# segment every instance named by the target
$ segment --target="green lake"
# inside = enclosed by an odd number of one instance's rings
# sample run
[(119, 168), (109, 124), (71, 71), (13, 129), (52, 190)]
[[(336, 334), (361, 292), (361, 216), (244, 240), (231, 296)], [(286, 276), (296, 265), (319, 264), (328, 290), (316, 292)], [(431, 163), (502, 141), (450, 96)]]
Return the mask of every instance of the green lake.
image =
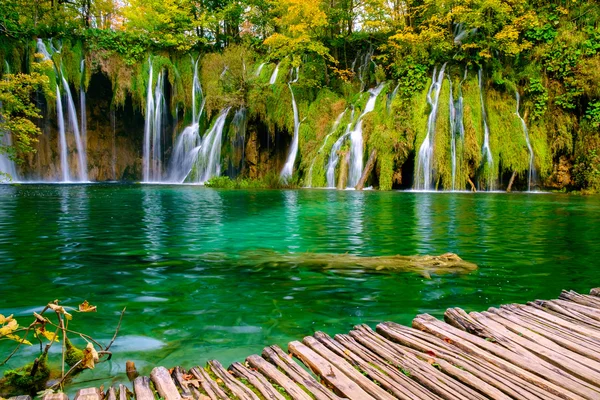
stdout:
[[(600, 198), (557, 194), (443, 193), (308, 190), (270, 191), (220, 191), (197, 186), (87, 185), (0, 185), (0, 314), (15, 314), (22, 325), (28, 324), (31, 313), (55, 298), (75, 307), (85, 299), (98, 306), (98, 314), (76, 314), (70, 327), (90, 334), (100, 341), (109, 342), (123, 307), (127, 309), (112, 360), (76, 378), (89, 386), (125, 381), (125, 361), (133, 360), (143, 374), (156, 365), (190, 367), (217, 358), (226, 366), (275, 343), (283, 346), (319, 329), (331, 333), (344, 333), (360, 322), (373, 325), (386, 319), (409, 325), (415, 314), (428, 313), (440, 317), (448, 306), (477, 311), (505, 303), (557, 297), (562, 288), (585, 292), (600, 284)], [(290, 265), (254, 265), (235, 262), (256, 249), (277, 252), (349, 253), (364, 256), (456, 253), (466, 260), (478, 264), (479, 270), (468, 274), (431, 275), (431, 280), (415, 273), (363, 271), (359, 269), (331, 270)], [(14, 367), (32, 359), (36, 346), (22, 350), (8, 365)], [(11, 349), (3, 342), (0, 355)]]

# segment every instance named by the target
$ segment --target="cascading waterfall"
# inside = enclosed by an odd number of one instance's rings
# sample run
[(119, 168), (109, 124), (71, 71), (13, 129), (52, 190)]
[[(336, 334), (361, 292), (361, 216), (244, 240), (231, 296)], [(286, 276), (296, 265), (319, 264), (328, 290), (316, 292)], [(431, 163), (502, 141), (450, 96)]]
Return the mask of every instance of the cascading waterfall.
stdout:
[(531, 185), (535, 178), (536, 174), (534, 163), (534, 156), (533, 149), (531, 145), (527, 126), (525, 120), (521, 116), (519, 111), (520, 105), (520, 95), (518, 91), (515, 91), (516, 103), (516, 113), (515, 113), (521, 122), (529, 154), (528, 184), (528, 191), (531, 191)]
[(67, 100), (67, 107), (70, 126), (74, 135), (75, 139), (79, 165), (79, 181), (88, 181), (87, 168), (87, 156), (79, 128), (79, 123), (75, 106), (68, 83), (62, 73), (62, 81)]
[[(366, 81), (367, 74), (369, 69), (369, 65), (371, 64), (372, 60), (373, 52), (372, 48), (366, 52), (362, 58), (361, 63), (358, 68), (357, 74), (361, 85), (361, 92), (364, 91), (367, 82)], [(354, 71), (354, 62), (352, 68)]]
[[(60, 89), (61, 82), (67, 99), (67, 108), (69, 120), (69, 125), (74, 135), (75, 140), (79, 166), (78, 173), (79, 181), (88, 181), (87, 168), (87, 155), (85, 145), (81, 137), (80, 130), (80, 124), (84, 123), (79, 121), (70, 88), (62, 70), (53, 63), (55, 73), (57, 77), (56, 86), (56, 91), (57, 97), (56, 101), (57, 115), (59, 130), (59, 140), (62, 180), (64, 182), (71, 182), (71, 174), (68, 159), (68, 146), (66, 138), (66, 127)], [(42, 40), (43, 39), (37, 39), (37, 51), (43, 55), (43, 59), (52, 61), (51, 56)], [(50, 42), (51, 49), (55, 52), (59, 51), (54, 48)]]
[(445, 63), (437, 74), (437, 68), (434, 68), (431, 85), (427, 94), (427, 101), (431, 110), (428, 117), (427, 134), (419, 149), (415, 179), (415, 190), (431, 190), (433, 186), (433, 154), (437, 115), (441, 90), (446, 65)]
[(346, 127), (345, 133), (341, 136), (337, 140), (332, 147), (329, 158), (328, 163), (326, 167), (326, 172), (327, 188), (335, 188), (335, 170), (338, 164), (339, 160), (339, 152), (344, 142), (348, 137), (351, 133), (353, 124), (355, 111), (353, 106), (352, 109), (349, 122)]
[(86, 102), (86, 96), (84, 88), (84, 84), (85, 60), (82, 58), (80, 66), (81, 75), (82, 75), (80, 86), (80, 112), (81, 120), (80, 129), (81, 135), (83, 142), (84, 148), (88, 149), (87, 148), (87, 125)]
[(257, 77), (260, 76), (261, 73), (263, 68), (264, 68), (265, 64), (264, 62), (260, 64), (255, 73), (256, 78)]
[(164, 117), (167, 113), (167, 109), (164, 97), (164, 71), (160, 71), (158, 75), (156, 84), (153, 92), (153, 68), (151, 59), (149, 57), (149, 62), (150, 66), (147, 90), (146, 113), (144, 135), (143, 164), (143, 182), (160, 182), (162, 177), (162, 138)]
[(299, 133), (300, 123), (298, 110), (293, 91), (292, 87), (290, 82), (288, 86), (290, 90), (292, 98), (292, 103), (294, 119), (294, 128), (293, 137), (289, 153), (283, 168), (280, 174), (280, 178), (285, 181), (289, 180), (292, 176), (294, 163), (297, 155), (298, 147)]
[(457, 90), (458, 93), (456, 101), (454, 99), (452, 79), (448, 76), (450, 95), (449, 99), (450, 121), (451, 150), (452, 164), (452, 191), (456, 190), (456, 176), (458, 165), (459, 152), (458, 145), (462, 147), (464, 146), (464, 133), (465, 133), (463, 117), (463, 102), (462, 85), (467, 76), (467, 69), (465, 68), (464, 78), (459, 82)]
[(312, 179), (313, 171), (316, 160), (318, 156), (323, 150), (327, 143), (330, 136), (336, 132), (342, 119), (345, 114), (347, 109), (340, 113), (336, 119), (329, 133), (325, 137), (321, 146), (318, 150), (315, 157), (310, 165), (307, 180), (308, 184), (307, 185), (308, 188), (312, 187)]
[(248, 122), (247, 113), (247, 109), (244, 107), (240, 107), (235, 113), (231, 122), (230, 137), (231, 149), (229, 167), (230, 167), (229, 176), (232, 177), (238, 176), (243, 171), (245, 156), (245, 143), (247, 123)]
[(452, 183), (451, 190), (454, 191), (456, 186), (456, 122), (457, 114), (456, 105), (454, 101), (453, 94), (453, 87), (452, 80), (450, 76), (448, 76), (449, 88), (449, 111), (450, 133), (451, 141), (450, 145), (451, 149), (451, 161)]
[(276, 82), (279, 70), (280, 63), (279, 62), (276, 66), (276, 67), (272, 74), (269, 82), (271, 86), (272, 85), (276, 83)]
[(391, 109), (391, 106), (396, 96), (399, 89), (400, 83), (398, 83), (394, 89), (391, 94), (388, 95), (387, 108), (388, 113)]
[[(178, 137), (174, 146), (169, 167), (169, 172), (167, 180), (174, 183), (183, 183), (190, 173), (195, 161), (202, 141), (199, 132), (199, 121), (204, 111), (205, 101), (199, 79), (198, 66), (198, 60), (193, 61), (194, 67), (194, 71), (192, 89), (192, 124), (186, 127)], [(198, 99), (201, 99), (199, 111), (198, 108)]]
[(487, 191), (493, 190), (493, 159), (490, 147), (489, 140), (489, 134), (490, 136), (489, 127), (487, 121), (487, 115), (485, 107), (483, 92), (483, 86), (482, 71), (483, 70), (479, 69), (478, 75), (480, 94), (480, 98), (482, 114), (483, 125), (484, 131), (484, 142), (482, 148), (482, 152), (483, 158), (482, 165), (487, 166), (489, 170), (488, 185)]
[(385, 85), (383, 83), (375, 88), (369, 90), (370, 96), (361, 115), (359, 117), (354, 128), (350, 134), (351, 147), (350, 160), (350, 165), (348, 179), (348, 187), (353, 188), (356, 186), (361, 176), (363, 168), (363, 147), (362, 124), (364, 116), (374, 110), (377, 98)]
[(221, 164), (220, 160), (222, 143), (222, 135), (225, 125), (226, 120), (230, 107), (222, 110), (214, 125), (204, 137), (200, 146), (197, 147), (191, 152), (196, 154), (196, 159), (194, 164), (196, 179), (196, 183), (203, 183), (207, 181), (211, 178), (220, 175)]

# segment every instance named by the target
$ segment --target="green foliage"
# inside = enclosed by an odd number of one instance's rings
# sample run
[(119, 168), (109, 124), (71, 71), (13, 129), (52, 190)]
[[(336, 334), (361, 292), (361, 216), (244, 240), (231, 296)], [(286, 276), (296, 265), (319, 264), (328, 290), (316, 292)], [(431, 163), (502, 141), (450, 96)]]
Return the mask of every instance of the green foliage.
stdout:
[(600, 128), (600, 100), (595, 101), (591, 102), (588, 105), (588, 109), (586, 110), (585, 117), (594, 128)]
[(227, 189), (240, 189), (244, 190), (249, 189), (290, 189), (297, 188), (301, 186), (297, 175), (294, 176), (286, 182), (282, 181), (277, 173), (270, 173), (259, 179), (250, 179), (240, 178), (232, 179), (226, 176), (214, 177), (205, 182), (205, 186), (210, 188)]
[(533, 103), (532, 118), (537, 119), (541, 118), (547, 110), (548, 96), (547, 88), (543, 85), (541, 80), (537, 78), (531, 78), (528, 86), (525, 90), (528, 95)]
[(577, 157), (573, 170), (573, 179), (576, 186), (581, 189), (585, 188), (600, 191), (600, 152), (596, 149), (591, 149)]

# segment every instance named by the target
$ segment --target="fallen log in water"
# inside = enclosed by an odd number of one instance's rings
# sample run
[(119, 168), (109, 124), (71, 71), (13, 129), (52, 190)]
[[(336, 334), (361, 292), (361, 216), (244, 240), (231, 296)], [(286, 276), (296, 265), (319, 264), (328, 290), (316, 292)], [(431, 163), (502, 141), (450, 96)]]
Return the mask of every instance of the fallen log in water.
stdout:
[(348, 254), (316, 253), (279, 253), (269, 250), (253, 250), (234, 255), (222, 253), (205, 253), (203, 258), (211, 262), (225, 262), (244, 267), (255, 267), (259, 268), (276, 267), (301, 267), (325, 270), (353, 271), (360, 270), (391, 272), (414, 272), (429, 278), (430, 274), (457, 273), (467, 273), (477, 269), (477, 265), (464, 260), (454, 253), (446, 253), (438, 256), (426, 255), (404, 256), (399, 255), (387, 256), (375, 256), (371, 257)]

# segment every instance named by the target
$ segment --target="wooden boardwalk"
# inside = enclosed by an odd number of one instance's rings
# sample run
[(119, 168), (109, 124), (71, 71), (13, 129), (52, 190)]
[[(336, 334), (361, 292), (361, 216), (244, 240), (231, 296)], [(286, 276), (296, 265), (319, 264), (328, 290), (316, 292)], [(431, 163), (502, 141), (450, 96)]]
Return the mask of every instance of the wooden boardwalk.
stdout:
[[(179, 367), (169, 370), (163, 367), (154, 368), (150, 377), (139, 377), (134, 380), (132, 392), (123, 385), (112, 387), (105, 393), (96, 388), (80, 390), (74, 400), (127, 400), (133, 396), (138, 400), (225, 399), (268, 400), (336, 400), (344, 398), (364, 400), (419, 399), (528, 399), (600, 399), (600, 289), (593, 289), (589, 295), (563, 291), (558, 299), (532, 302), (525, 305), (506, 305), (483, 312), (467, 313), (458, 308), (448, 309), (443, 322), (425, 314), (415, 317), (412, 329), (392, 322), (380, 323), (374, 330), (365, 325), (356, 326), (351, 332), (331, 337), (322, 332), (288, 344), (288, 353), (275, 345), (265, 348), (261, 355), (250, 355), (244, 364), (235, 362), (227, 370), (217, 361), (209, 361), (205, 368), (196, 367), (187, 371)], [(47, 395), (45, 400), (67, 400), (64, 394)]]

